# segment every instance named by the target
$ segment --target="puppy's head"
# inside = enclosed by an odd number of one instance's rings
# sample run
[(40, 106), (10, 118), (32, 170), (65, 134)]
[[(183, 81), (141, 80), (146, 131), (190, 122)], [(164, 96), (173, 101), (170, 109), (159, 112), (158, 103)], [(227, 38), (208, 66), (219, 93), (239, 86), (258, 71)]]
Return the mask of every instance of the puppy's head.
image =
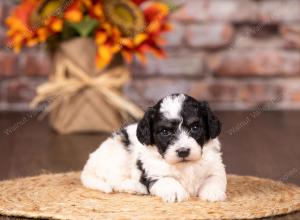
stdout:
[(199, 102), (193, 98), (183, 94), (175, 94), (166, 97), (161, 100), (154, 106), (149, 108), (142, 119), (139, 123), (137, 129), (137, 137), (140, 142), (145, 145), (149, 145), (157, 148), (157, 150), (168, 163), (172, 164), (190, 161), (196, 161), (201, 159), (202, 149), (205, 144), (211, 139), (215, 138), (221, 133), (221, 124), (217, 117), (212, 113), (207, 103), (208, 102)]

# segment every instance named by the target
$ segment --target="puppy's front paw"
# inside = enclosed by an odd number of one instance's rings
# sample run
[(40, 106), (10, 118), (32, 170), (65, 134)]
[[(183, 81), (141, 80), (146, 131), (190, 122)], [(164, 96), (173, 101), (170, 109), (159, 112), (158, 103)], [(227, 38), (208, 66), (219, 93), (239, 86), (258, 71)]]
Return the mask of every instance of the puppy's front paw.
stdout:
[(181, 186), (179, 182), (172, 178), (163, 178), (159, 180), (151, 187), (151, 194), (158, 196), (164, 201), (167, 202), (180, 202), (188, 199), (189, 197), (189, 195), (185, 189)]
[(201, 199), (204, 200), (212, 202), (217, 201), (223, 201), (226, 199), (226, 195), (225, 192), (222, 187), (219, 186), (215, 184), (207, 184), (203, 186), (202, 186), (198, 194)]
[(116, 190), (120, 192), (125, 192), (133, 194), (148, 194), (147, 188), (142, 184), (141, 183), (134, 180), (128, 179), (124, 181), (116, 187)]

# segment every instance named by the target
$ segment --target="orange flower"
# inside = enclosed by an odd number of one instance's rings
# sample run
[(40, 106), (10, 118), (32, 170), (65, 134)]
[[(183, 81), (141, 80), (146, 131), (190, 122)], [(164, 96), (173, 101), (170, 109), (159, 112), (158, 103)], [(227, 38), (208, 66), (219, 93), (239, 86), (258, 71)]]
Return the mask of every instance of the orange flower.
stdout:
[(22, 1), (20, 5), (15, 9), (13, 13), (13, 17), (15, 17), (19, 19), (24, 25), (28, 25), (29, 24), (29, 20), (31, 15), (35, 9), (39, 5), (39, 1), (37, 0), (28, 0), (26, 1)]
[(62, 19), (54, 18), (53, 18), (50, 23), (50, 27), (53, 32), (61, 32), (63, 27), (63, 21)]
[(83, 4), (85, 1), (84, 2), (82, 1), (74, 0), (76, 1), (72, 1), (71, 5), (66, 10), (64, 14), (64, 18), (72, 22), (80, 22), (82, 20), (83, 16), (83, 9), (82, 11)]
[(120, 30), (117, 28), (108, 23), (104, 23), (101, 28), (97, 31), (96, 36), (95, 42), (98, 47), (98, 50), (96, 63), (99, 68), (105, 68), (112, 60), (113, 56), (121, 50), (120, 44), (121, 34)]
[(151, 52), (157, 57), (161, 58), (165, 57), (165, 53), (162, 47), (165, 43), (163, 39), (160, 37), (162, 33), (171, 30), (171, 26), (167, 22), (167, 17), (169, 14), (169, 9), (167, 5), (162, 3), (155, 2), (147, 7), (144, 11), (145, 19), (147, 23), (147, 27), (144, 33), (140, 34), (136, 36), (131, 40), (123, 41), (122, 44), (123, 47), (122, 52), (123, 57), (129, 62), (131, 62), (133, 54), (136, 54), (139, 60), (145, 63), (146, 61), (146, 53)]
[(27, 1), (22, 1), (22, 3), (14, 10), (13, 14), (6, 19), (6, 24), (7, 24), (9, 28), (7, 32), (8, 40), (8, 46), (14, 48), (15, 52), (19, 52), (22, 46), (26, 42), (27, 38), (32, 40), (27, 44), (32, 45), (34, 45), (34, 40), (35, 42), (33, 31), (30, 27), (29, 23), (30, 21), (30, 17), (32, 13), (37, 6), (38, 5), (38, 1), (34, 0), (29, 0)]
[[(105, 20), (104, 15), (103, 8), (102, 4), (98, 1), (97, 1), (94, 3), (90, 2), (89, 4), (88, 2), (84, 3), (84, 4), (88, 10), (88, 14), (92, 17), (100, 20), (101, 21)], [(91, 1), (89, 0), (82, 0), (85, 1)]]
[(144, 12), (145, 18), (148, 23), (150, 23), (156, 20), (161, 20), (159, 21), (165, 20), (169, 13), (169, 6), (165, 4), (157, 2), (152, 4), (144, 10)]

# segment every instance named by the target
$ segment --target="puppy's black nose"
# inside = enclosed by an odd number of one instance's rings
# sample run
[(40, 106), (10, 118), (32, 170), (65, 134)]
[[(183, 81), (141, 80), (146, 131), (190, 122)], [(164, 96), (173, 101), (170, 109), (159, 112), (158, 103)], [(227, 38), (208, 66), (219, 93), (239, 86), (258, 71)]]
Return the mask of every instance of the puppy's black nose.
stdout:
[(183, 148), (180, 148), (177, 150), (176, 151), (179, 157), (184, 158), (188, 156), (190, 152), (190, 149), (188, 148), (181, 147)]

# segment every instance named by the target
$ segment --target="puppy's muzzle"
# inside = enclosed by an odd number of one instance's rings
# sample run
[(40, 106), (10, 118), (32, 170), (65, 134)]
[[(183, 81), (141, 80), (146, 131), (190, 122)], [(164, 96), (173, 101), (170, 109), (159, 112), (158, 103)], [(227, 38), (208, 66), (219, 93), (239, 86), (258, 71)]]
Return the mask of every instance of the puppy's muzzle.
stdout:
[(180, 149), (176, 150), (178, 157), (183, 158), (184, 158), (188, 157), (190, 153), (190, 149), (188, 148), (187, 148), (181, 147), (183, 148), (178, 148)]

